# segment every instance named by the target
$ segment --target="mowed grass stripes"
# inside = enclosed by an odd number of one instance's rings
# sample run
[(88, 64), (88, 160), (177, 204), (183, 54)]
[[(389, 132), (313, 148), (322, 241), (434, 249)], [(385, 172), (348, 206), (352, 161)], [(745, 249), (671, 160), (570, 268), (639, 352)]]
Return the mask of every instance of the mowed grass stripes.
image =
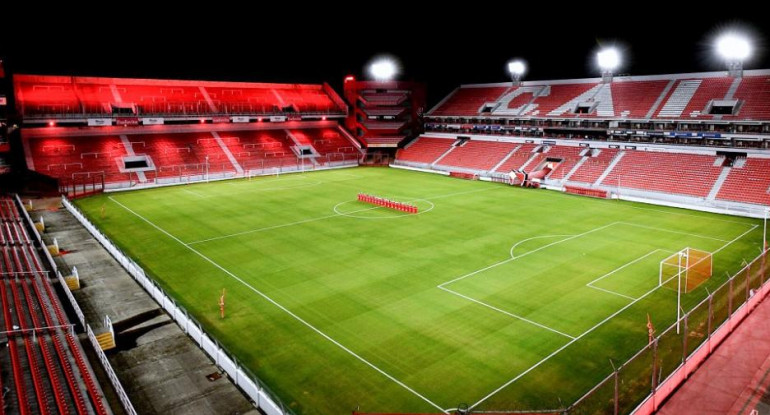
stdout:
[[(608, 359), (621, 363), (646, 344), (646, 313), (660, 329), (675, 321), (676, 292), (657, 286), (659, 260), (687, 246), (714, 252), (714, 278), (683, 298), (684, 308), (693, 306), (731, 273), (759, 253), (762, 229), (760, 221), (624, 202), (600, 200), (392, 169), (359, 168), (107, 194), (76, 201), (78, 206), (230, 350), (288, 404), (301, 414), (347, 413), (353, 409), (384, 412), (437, 412), (465, 403), (485, 409), (552, 408), (573, 402), (612, 370)], [(413, 216), (355, 201), (358, 191), (416, 204), (423, 213)], [(219, 320), (218, 299), (222, 289), (227, 288), (227, 318)]]

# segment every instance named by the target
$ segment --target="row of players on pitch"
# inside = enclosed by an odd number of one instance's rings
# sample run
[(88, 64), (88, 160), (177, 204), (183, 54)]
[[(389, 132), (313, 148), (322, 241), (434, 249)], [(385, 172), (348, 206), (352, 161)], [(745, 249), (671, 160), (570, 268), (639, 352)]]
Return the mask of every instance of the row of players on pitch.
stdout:
[(394, 201), (387, 199), (374, 196), (363, 193), (358, 193), (358, 201), (359, 201), (400, 211), (414, 214), (418, 213), (418, 209), (416, 206), (405, 203)]

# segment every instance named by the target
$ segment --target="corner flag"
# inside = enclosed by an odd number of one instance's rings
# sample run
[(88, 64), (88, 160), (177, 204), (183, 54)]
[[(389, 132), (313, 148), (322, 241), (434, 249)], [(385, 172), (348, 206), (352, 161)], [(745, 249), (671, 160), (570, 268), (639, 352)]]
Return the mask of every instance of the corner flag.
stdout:
[(651, 321), (649, 313), (647, 313), (647, 326), (646, 324), (648, 331), (648, 339), (649, 343), (647, 344), (651, 344), (653, 343), (655, 330), (653, 325)]
[(223, 288), (222, 294), (219, 301), (220, 311), (220, 315), (221, 319), (224, 319), (225, 315), (225, 289)]

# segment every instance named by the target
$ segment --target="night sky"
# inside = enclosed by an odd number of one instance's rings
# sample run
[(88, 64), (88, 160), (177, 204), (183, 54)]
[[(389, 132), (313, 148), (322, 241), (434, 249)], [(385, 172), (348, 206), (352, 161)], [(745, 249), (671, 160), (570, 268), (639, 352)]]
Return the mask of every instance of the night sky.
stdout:
[(401, 79), (427, 82), (431, 106), (460, 84), (508, 81), (505, 64), (513, 56), (527, 59), (530, 70), (524, 79), (552, 79), (597, 76), (593, 56), (598, 46), (615, 44), (621, 48), (625, 62), (619, 73), (637, 75), (722, 70), (724, 65), (712, 56), (712, 39), (722, 30), (736, 26), (753, 35), (757, 52), (745, 68), (770, 68), (770, 24), (761, 20), (760, 12), (743, 11), (742, 15), (731, 15), (725, 6), (680, 11), (652, 9), (615, 11), (612, 18), (601, 16), (607, 12), (584, 8), (555, 17), (541, 10), (498, 10), (491, 8), (473, 14), (460, 9), (417, 10), (405, 5), (395, 5), (381, 12), (363, 11), (358, 15), (325, 8), (290, 14), (279, 9), (256, 14), (231, 6), (201, 10), (198, 18), (154, 14), (152, 10), (105, 12), (106, 19), (83, 18), (74, 10), (55, 11), (46, 17), (18, 21), (10, 35), (0, 39), (0, 54), (13, 72), (22, 73), (303, 83), (328, 82), (341, 93), (342, 78), (350, 73), (360, 78), (369, 59), (383, 52), (398, 57), (402, 67)]

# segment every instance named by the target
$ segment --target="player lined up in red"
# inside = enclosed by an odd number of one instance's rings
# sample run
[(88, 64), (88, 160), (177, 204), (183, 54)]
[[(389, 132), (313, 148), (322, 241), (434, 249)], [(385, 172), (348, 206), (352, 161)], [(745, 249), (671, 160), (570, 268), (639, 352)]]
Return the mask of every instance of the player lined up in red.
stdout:
[(375, 196), (363, 193), (358, 193), (358, 201), (372, 204), (378, 206), (380, 206), (404, 212), (414, 214), (418, 213), (418, 209), (416, 206), (405, 203), (393, 201)]

